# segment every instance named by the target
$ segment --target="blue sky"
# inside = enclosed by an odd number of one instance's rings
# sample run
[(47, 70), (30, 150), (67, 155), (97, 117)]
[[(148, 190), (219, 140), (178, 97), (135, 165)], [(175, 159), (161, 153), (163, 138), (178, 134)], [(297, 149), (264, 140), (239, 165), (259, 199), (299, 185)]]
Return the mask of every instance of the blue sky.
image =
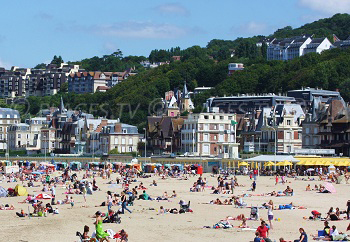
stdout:
[(125, 55), (148, 55), (152, 49), (168, 48), (178, 46), (185, 48), (194, 45), (204, 46), (212, 39), (232, 39), (261, 34), (272, 34), (276, 29), (289, 25), (296, 27), (320, 18), (329, 17), (338, 12), (344, 13), (350, 13), (350, 0), (215, 0), (187, 0), (169, 1), (151, 0), (147, 1), (135, 0), (123, 1), (119, 0), (78, 0), (72, 1), (64, 0), (58, 1), (36, 0), (18, 0), (14, 1), (2, 1), (0, 19), (2, 29), (0, 33), (0, 66), (9, 67), (13, 65), (24, 67), (32, 67), (39, 63), (50, 61), (54, 55), (61, 55), (65, 61), (75, 60), (112, 53), (118, 48), (122, 50)]

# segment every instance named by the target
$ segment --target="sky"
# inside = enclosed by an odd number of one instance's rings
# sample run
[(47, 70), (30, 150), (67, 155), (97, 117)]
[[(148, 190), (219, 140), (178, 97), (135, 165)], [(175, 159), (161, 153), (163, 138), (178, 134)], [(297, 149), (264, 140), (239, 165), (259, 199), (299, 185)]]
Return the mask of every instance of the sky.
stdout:
[(55, 55), (61, 55), (65, 61), (74, 61), (92, 57), (110, 54), (119, 48), (125, 55), (141, 55), (148, 56), (152, 49), (167, 49), (178, 46), (185, 48), (195, 45), (205, 46), (211, 39), (220, 39), (233, 40), (239, 37), (247, 37), (261, 34), (266, 35), (272, 34), (275, 30), (289, 25), (295, 28), (321, 18), (330, 17), (336, 13), (350, 13), (350, 0), (214, 0), (180, 0), (176, 1), (144, 0), (64, 0), (58, 1), (36, 0), (18, 0), (14, 1), (2, 1), (0, 19), (1, 24), (0, 39), (0, 66), (8, 68), (12, 66), (32, 67), (40, 63), (49, 63)]

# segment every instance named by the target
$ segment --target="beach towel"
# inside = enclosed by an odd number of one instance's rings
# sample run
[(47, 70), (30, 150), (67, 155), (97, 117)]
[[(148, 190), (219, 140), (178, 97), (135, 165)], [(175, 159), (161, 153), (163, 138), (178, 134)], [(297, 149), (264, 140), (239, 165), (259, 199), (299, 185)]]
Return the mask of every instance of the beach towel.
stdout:
[(0, 187), (0, 197), (6, 197), (8, 194), (7, 190), (2, 187)]

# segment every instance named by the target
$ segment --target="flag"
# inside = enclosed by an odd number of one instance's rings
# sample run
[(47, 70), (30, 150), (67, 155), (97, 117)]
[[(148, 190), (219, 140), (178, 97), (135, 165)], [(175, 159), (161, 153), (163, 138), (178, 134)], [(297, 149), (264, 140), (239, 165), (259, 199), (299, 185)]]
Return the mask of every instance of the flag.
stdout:
[(235, 120), (231, 120), (231, 125), (234, 125), (238, 124)]

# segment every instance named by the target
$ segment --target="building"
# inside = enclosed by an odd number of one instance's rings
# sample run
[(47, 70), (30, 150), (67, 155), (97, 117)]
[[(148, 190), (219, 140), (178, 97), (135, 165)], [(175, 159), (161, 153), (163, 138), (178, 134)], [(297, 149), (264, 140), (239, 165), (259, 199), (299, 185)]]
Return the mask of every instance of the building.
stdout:
[(228, 75), (230, 76), (236, 71), (244, 70), (244, 65), (241, 63), (229, 63), (228, 68)]
[(102, 72), (98, 71), (94, 72), (79, 72), (73, 73), (68, 76), (68, 92), (73, 92), (78, 94), (87, 93), (93, 93), (99, 91), (105, 92), (112, 87), (125, 80), (130, 76), (137, 75), (131, 71), (135, 70), (130, 68), (123, 72)]
[[(268, 152), (275, 152), (279, 154), (294, 154), (296, 149), (302, 148), (302, 123), (305, 118), (304, 112), (299, 104), (282, 104), (270, 109), (266, 107), (263, 111), (263, 123), (260, 128), (261, 134), (259, 142), (259, 151)], [(276, 133), (277, 135), (277, 141), (276, 138)]]
[(182, 151), (185, 153), (197, 156), (214, 156), (224, 158), (238, 158), (238, 145), (236, 142), (236, 132), (235, 128), (236, 114), (213, 113), (203, 113), (195, 114), (191, 113), (186, 120), (185, 120), (181, 130), (181, 139)]
[(194, 109), (194, 105), (192, 101), (190, 96), (190, 92), (188, 91), (186, 83), (184, 83), (184, 86), (182, 92), (178, 89), (174, 91), (169, 91), (165, 93), (165, 98), (163, 101), (163, 107), (159, 115), (165, 114), (165, 116), (175, 117), (185, 112), (190, 112)]
[(337, 36), (333, 35), (334, 42), (333, 45), (338, 48), (345, 49), (350, 47), (350, 36), (345, 40), (340, 40)]
[(114, 124), (105, 126), (100, 133), (101, 145), (101, 150), (103, 154), (108, 154), (111, 150), (116, 149), (120, 153), (137, 152), (137, 147), (139, 140), (139, 136), (138, 131), (136, 126), (120, 123), (116, 123)]
[(173, 116), (151, 116), (147, 118), (146, 139), (147, 137), (147, 149), (151, 151), (151, 153), (156, 155), (169, 154), (174, 153), (181, 152), (181, 131), (184, 121), (187, 117), (181, 117), (178, 115)]
[(29, 153), (39, 153), (41, 148), (41, 128), (49, 122), (44, 118), (36, 117), (36, 118), (27, 119), (25, 123), (21, 123), (15, 124), (10, 126), (8, 131), (9, 139), (8, 143), (11, 150), (25, 150)]
[(327, 38), (312, 38), (312, 35), (305, 35), (301, 36), (297, 36), (289, 38), (279, 39), (275, 39), (268, 45), (267, 50), (267, 60), (290, 60), (304, 55), (312, 52), (316, 53), (320, 53), (324, 50), (330, 49), (334, 47), (331, 43)]
[(18, 111), (13, 109), (7, 108), (0, 108), (0, 150), (5, 150), (7, 149), (8, 135), (8, 131), (10, 126), (12, 125), (19, 124), (20, 122), (20, 115)]
[(217, 110), (224, 113), (230, 113), (243, 114), (249, 112), (253, 112), (256, 110), (261, 110), (265, 107), (270, 107), (275, 106), (278, 104), (295, 103), (295, 97), (290, 97), (272, 94), (262, 94), (260, 95), (246, 95), (226, 97), (220, 97), (210, 98), (206, 100), (205, 106), (208, 112), (213, 112)]
[(196, 87), (193, 92), (194, 96), (203, 92), (209, 91), (210, 90), (214, 88), (212, 87), (206, 87), (202, 86), (204, 87)]
[(319, 53), (319, 55), (322, 51), (327, 50), (335, 47), (334, 46), (328, 39), (329, 38), (313, 38), (311, 42), (308, 44), (307, 44), (305, 49), (304, 50), (304, 54), (313, 53)]

